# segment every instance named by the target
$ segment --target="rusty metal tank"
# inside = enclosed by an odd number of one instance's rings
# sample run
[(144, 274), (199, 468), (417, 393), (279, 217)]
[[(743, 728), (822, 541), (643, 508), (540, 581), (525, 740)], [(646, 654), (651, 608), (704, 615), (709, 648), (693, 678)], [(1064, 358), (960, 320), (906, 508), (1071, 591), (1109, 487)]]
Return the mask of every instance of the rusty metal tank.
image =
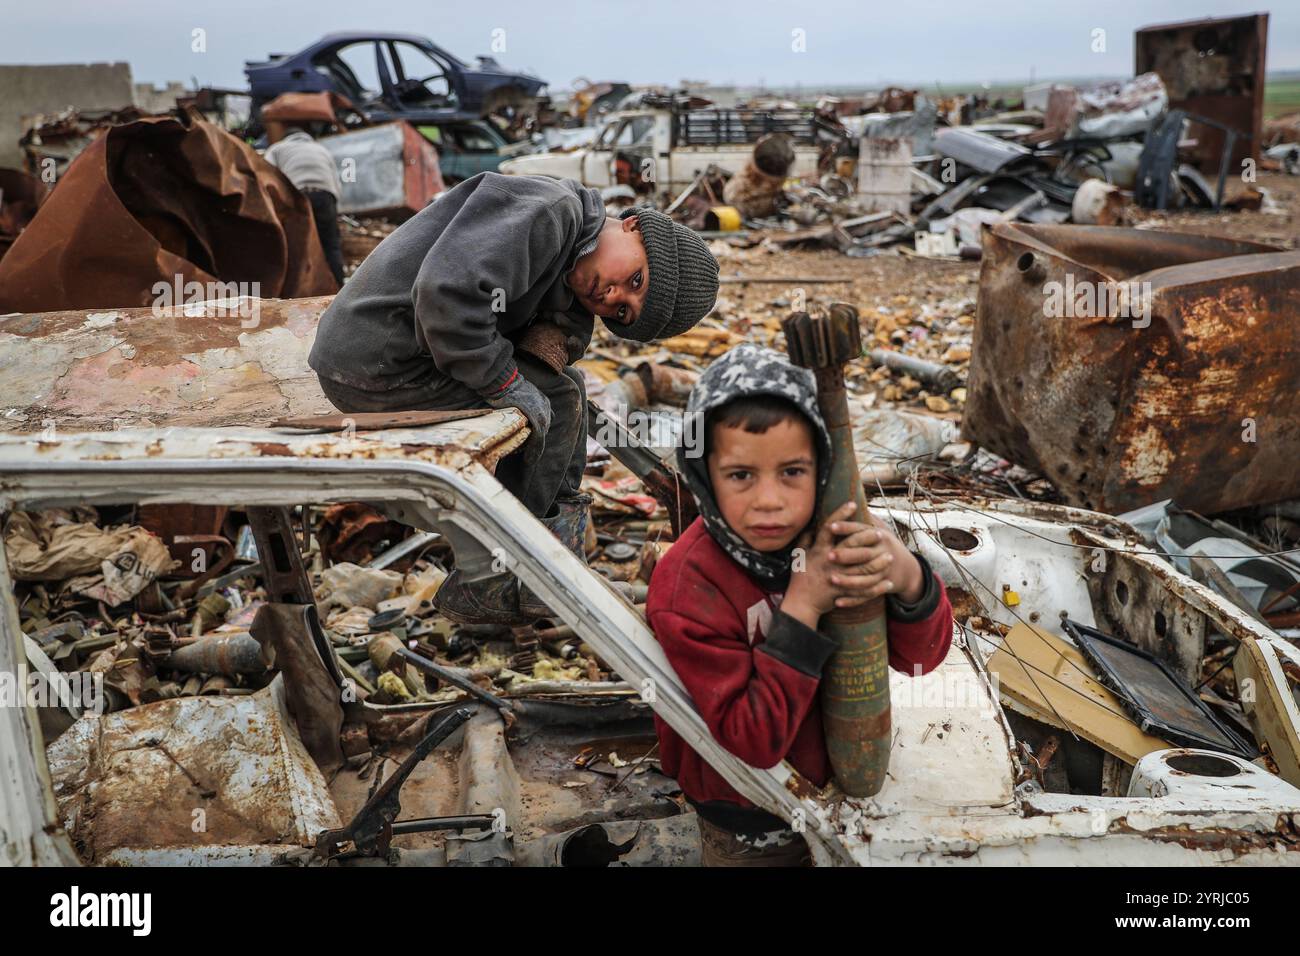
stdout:
[(1053, 480), (1069, 504), (1115, 513), (1172, 497), (1185, 509), (1212, 512), (1300, 497), (1300, 274), (1300, 253), (1241, 240), (1115, 227), (1007, 223), (986, 233), (963, 437)]

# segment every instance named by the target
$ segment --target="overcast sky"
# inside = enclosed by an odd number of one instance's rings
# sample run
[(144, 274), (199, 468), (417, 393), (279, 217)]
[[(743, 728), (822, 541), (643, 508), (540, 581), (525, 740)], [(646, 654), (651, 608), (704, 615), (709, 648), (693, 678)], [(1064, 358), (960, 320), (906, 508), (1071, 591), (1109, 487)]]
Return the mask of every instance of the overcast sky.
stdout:
[[(493, 52), (505, 67), (532, 70), (557, 89), (568, 88), (575, 77), (643, 83), (676, 83), (686, 78), (723, 84), (828, 85), (926, 84), (1132, 74), (1133, 32), (1137, 27), (1198, 17), (1260, 12), (1257, 3), (1219, 0), (1204, 6), (1182, 0), (1091, 0), (1087, 3), (1004, 0), (798, 0), (458, 0), (370, 0), (176, 2), (172, 0), (64, 0), (36, 2), (7, 3), (0, 38), (0, 63), (130, 62), (135, 80), (159, 83), (171, 80), (244, 88), (243, 61), (299, 49), (329, 31), (382, 30), (421, 33), (465, 60)], [(1300, 69), (1300, 3), (1270, 9), (1268, 70)], [(206, 31), (206, 52), (192, 51), (192, 31)], [(1104, 30), (1104, 52), (1094, 52), (1096, 30)]]

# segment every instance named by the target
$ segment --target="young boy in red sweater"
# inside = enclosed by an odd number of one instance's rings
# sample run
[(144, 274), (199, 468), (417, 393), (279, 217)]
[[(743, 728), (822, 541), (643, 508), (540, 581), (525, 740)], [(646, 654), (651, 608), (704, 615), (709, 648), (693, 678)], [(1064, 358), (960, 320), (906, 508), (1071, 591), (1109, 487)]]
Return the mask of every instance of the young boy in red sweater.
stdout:
[[(831, 441), (817, 406), (813, 375), (771, 350), (741, 344), (710, 365), (691, 394), (686, 414), (703, 416), (704, 448), (678, 448), (678, 462), (701, 513), (654, 569), (648, 597), (646, 618), (714, 737), (723, 747), (753, 766), (769, 768), (785, 760), (813, 783), (822, 787), (832, 778), (817, 693), (822, 671), (837, 645), (817, 629), (820, 617), (834, 607), (853, 606), (886, 594), (890, 666), (910, 675), (932, 671), (946, 657), (951, 641), (952, 613), (943, 585), (920, 556), (910, 552), (885, 524), (852, 522), (853, 502), (847, 503), (814, 534), (814, 518), (829, 472)], [(662, 768), (676, 779), (699, 816), (703, 865), (808, 865), (808, 844), (781, 819), (750, 804), (657, 716)]]

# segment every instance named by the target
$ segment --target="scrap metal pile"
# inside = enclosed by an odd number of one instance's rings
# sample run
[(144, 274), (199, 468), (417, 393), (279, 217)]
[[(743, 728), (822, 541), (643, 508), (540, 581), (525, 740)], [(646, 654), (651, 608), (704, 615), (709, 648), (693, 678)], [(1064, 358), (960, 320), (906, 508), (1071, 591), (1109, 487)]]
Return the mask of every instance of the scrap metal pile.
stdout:
[[(274, 651), (253, 632), (257, 611), (268, 602), (262, 564), (245, 514), (212, 506), (143, 506), (135, 510), (76, 508), (9, 515), (4, 540), (22, 628), (53, 665), (63, 672), (103, 673), (108, 692), (106, 713), (175, 697), (250, 695), (274, 677)], [(533, 685), (552, 690), (557, 682), (611, 681), (609, 670), (571, 630), (546, 619), (514, 632), (453, 625), (436, 614), (432, 600), (453, 562), (449, 545), (436, 534), (414, 532), (355, 501), (307, 513), (304, 558), (311, 570), (319, 615), (345, 674), (355, 682), (358, 699), (378, 704), (447, 702), (467, 694), (448, 675), (500, 693)], [(614, 580), (634, 582), (642, 577), (644, 523), (618, 523), (622, 534), (600, 533), (591, 551), (592, 565)], [(632, 591), (644, 601), (644, 585)], [(440, 680), (426, 662), (444, 672)]]
[[(815, 177), (790, 175), (792, 154), (769, 136), (757, 142), (751, 161), (739, 173), (711, 166), (668, 206), (683, 220), (699, 228), (740, 230), (781, 247), (828, 247), (852, 256), (871, 256), (904, 242), (909, 256), (979, 258), (982, 227), (1012, 221), (1116, 225), (1148, 218), (1138, 210), (1263, 209), (1282, 212), (1252, 175), (1238, 189), (1241, 169), (1266, 147), (1258, 169), (1295, 171), (1300, 158), (1294, 124), (1283, 117), (1264, 127), (1262, 116), (1266, 15), (1147, 28), (1136, 34), (1138, 70), (1133, 79), (1082, 86), (1047, 84), (1026, 88), (1019, 104), (975, 95), (931, 99), (916, 91), (891, 90), (867, 104), (830, 99), (819, 103), (849, 135)], [(1205, 56), (1219, 53), (1212, 70), (1204, 67)]]

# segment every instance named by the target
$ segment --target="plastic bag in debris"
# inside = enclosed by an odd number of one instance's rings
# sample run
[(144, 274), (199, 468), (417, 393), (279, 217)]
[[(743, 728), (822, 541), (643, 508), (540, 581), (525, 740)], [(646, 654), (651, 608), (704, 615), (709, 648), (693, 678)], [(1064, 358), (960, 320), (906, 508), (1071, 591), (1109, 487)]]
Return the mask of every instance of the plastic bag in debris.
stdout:
[(948, 420), (891, 409), (864, 409), (852, 416), (854, 444), (862, 478), (870, 490), (878, 481), (882, 484), (899, 483), (914, 469), (920, 460), (937, 456), (947, 444), (958, 439), (958, 429), (956, 424)]
[(422, 616), (433, 612), (433, 599), (447, 576), (446, 572), (434, 565), (425, 569), (410, 572), (405, 576), (402, 587), (405, 594), (405, 612), (409, 615)]
[(104, 683), (126, 697), (136, 707), (143, 702), (143, 695), (149, 684), (157, 685), (157, 680), (145, 648), (140, 640), (121, 642), (97, 654), (86, 669), (90, 674), (102, 674)]
[(341, 606), (345, 608), (362, 607), (376, 609), (379, 603), (395, 595), (402, 583), (403, 575), (397, 572), (379, 569), (364, 568), (350, 563), (340, 563), (327, 568), (321, 573), (321, 583), (317, 597), (323, 607)]
[(4, 532), (4, 542), (11, 576), (16, 580), (58, 582), (99, 571), (102, 563), (123, 551), (134, 537), (149, 534), (140, 528), (123, 526), (103, 530), (93, 523), (93, 511), (52, 509), (38, 512), (16, 512), (9, 519)]
[(99, 563), (99, 573), (73, 578), (67, 584), (71, 591), (103, 602), (112, 608), (134, 597), (159, 576), (179, 565), (159, 538), (139, 527), (128, 528), (125, 539), (114, 553)]
[(122, 526), (103, 529), (84, 519), (88, 513), (56, 509), (42, 512), (19, 512), (12, 515), (5, 529), (4, 540), (11, 575), (16, 579), (54, 582), (67, 581), (68, 589), (114, 607), (134, 597), (157, 577), (178, 565), (160, 539), (139, 526)]
[(375, 616), (375, 611), (362, 605), (346, 609), (336, 609), (330, 612), (326, 619), (326, 627), (330, 630), (347, 639), (352, 643), (357, 643), (353, 638), (359, 638), (370, 633), (369, 621)]
[(978, 207), (969, 207), (958, 210), (949, 216), (930, 221), (930, 232), (943, 233), (951, 230), (955, 231), (959, 245), (980, 246), (982, 241), (981, 229), (984, 225), (998, 222), (1003, 217), (1003, 211)]

